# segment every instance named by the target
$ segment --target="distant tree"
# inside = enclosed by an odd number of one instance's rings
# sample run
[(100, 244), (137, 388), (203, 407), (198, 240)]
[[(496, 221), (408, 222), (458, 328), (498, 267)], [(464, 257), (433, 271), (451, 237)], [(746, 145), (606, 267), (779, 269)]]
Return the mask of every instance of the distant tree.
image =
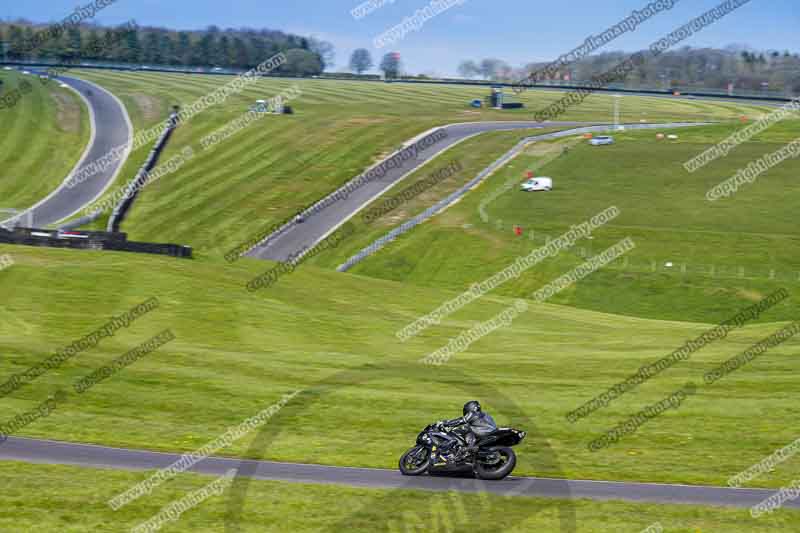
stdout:
[(457, 70), (460, 76), (464, 78), (472, 78), (477, 75), (481, 74), (481, 69), (474, 61), (470, 60), (466, 60), (461, 62), (458, 67)]
[(92, 60), (96, 60), (101, 58), (102, 50), (102, 42), (97, 31), (92, 29), (89, 33), (87, 38), (84, 41), (84, 47), (81, 53), (81, 57)]
[[(70, 55), (67, 50), (71, 46), (66, 32), (62, 31), (53, 37), (45, 40), (37, 45), (32, 49), (28, 47), (25, 55), (31, 59), (38, 57), (52, 59), (66, 60)], [(27, 41), (28, 34), (28, 28), (25, 28), (25, 37)]]
[(334, 66), (335, 58), (335, 48), (333, 44), (327, 41), (311, 38), (307, 40), (307, 46), (303, 47), (315, 53), (319, 56), (323, 66), (323, 70), (332, 68)]
[(23, 30), (19, 27), (15, 25), (10, 25), (8, 31), (8, 37), (10, 44), (7, 48), (7, 56), (11, 59), (22, 59), (22, 52), (24, 44), (24, 37)]
[(228, 67), (232, 66), (233, 62), (231, 55), (231, 50), (230, 41), (227, 35), (222, 35), (219, 40), (216, 49), (215, 59), (213, 62), (218, 65), (224, 67)]
[(386, 79), (398, 78), (401, 67), (400, 54), (395, 52), (384, 54), (379, 68), (383, 71)]
[(116, 37), (116, 32), (112, 30), (105, 30), (99, 40), (96, 50), (99, 50), (95, 59), (102, 60), (116, 60), (121, 61), (121, 42)]
[(233, 39), (233, 52), (234, 61), (232, 66), (239, 68), (248, 68), (251, 64), (249, 52), (245, 42), (240, 38), (237, 37)]
[[(25, 43), (29, 43), (33, 42), (34, 36), (35, 35), (33, 29), (29, 26), (23, 29), (23, 40)], [(26, 47), (20, 56), (27, 58), (36, 56), (36, 49), (29, 51)]]
[(351, 56), (349, 66), (350, 70), (360, 75), (364, 72), (371, 69), (374, 65), (372, 57), (369, 51), (363, 47), (358, 49), (354, 50)]
[(126, 32), (121, 29), (119, 33), (124, 33), (125, 36), (121, 60), (132, 63), (137, 63), (141, 62), (142, 52), (141, 45), (139, 39), (139, 31), (134, 31)]
[(271, 55), (268, 50), (266, 44), (262, 39), (252, 36), (249, 40), (250, 46), (254, 60), (253, 63), (258, 64), (264, 61)]
[(191, 61), (192, 53), (192, 45), (190, 35), (186, 32), (178, 32), (178, 40), (175, 53), (178, 64), (189, 65)]
[(64, 60), (71, 61), (77, 61), (81, 56), (83, 39), (79, 28), (75, 27), (70, 27), (67, 32), (66, 43), (66, 49), (61, 52), (60, 55)]
[(213, 60), (214, 38), (214, 34), (210, 33), (205, 33), (200, 39), (193, 43), (191, 50), (191, 65), (207, 65)]
[(152, 31), (147, 33), (144, 42), (142, 57), (144, 62), (151, 63), (160, 64), (164, 63), (158, 34)]
[(301, 76), (316, 75), (321, 73), (323, 67), (321, 59), (316, 53), (298, 48), (286, 50), (287, 63), (281, 67), (281, 71), (285, 72), (289, 74)]
[(491, 58), (487, 58), (482, 60), (479, 66), (479, 72), (484, 79), (491, 80), (497, 79), (505, 64), (502, 60)]
[(165, 64), (174, 65), (179, 64), (175, 52), (175, 42), (169, 32), (165, 32), (160, 35), (159, 42), (159, 49), (162, 60)]

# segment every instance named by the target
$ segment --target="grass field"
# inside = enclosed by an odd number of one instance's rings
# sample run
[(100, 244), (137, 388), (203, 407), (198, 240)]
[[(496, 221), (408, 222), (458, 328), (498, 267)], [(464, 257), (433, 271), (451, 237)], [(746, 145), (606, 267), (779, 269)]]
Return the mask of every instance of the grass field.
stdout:
[[(556, 143), (535, 145), (454, 206), (344, 275), (332, 270), (350, 254), (467, 181), (530, 132), (495, 132), (460, 144), (395, 187), (391, 195), (456, 159), (464, 170), (369, 225), (354, 218), (356, 233), (338, 248), (316, 257), (268, 289), (249, 294), (244, 285), (273, 264), (245, 258), (231, 265), (221, 258), (229, 249), (359, 174), (366, 166), (421, 131), (446, 122), (527, 118), (560, 94), (527, 92), (525, 113), (468, 112), (466, 104), (485, 89), (297, 80), (304, 94), (293, 104), (295, 116), (269, 116), (211, 150), (200, 151), (200, 138), (243, 113), (256, 98), (268, 98), (296, 81), (270, 78), (198, 116), (177, 131), (163, 159), (191, 144), (198, 155), (177, 172), (146, 188), (123, 227), (134, 239), (190, 244), (196, 251), (193, 261), (134, 254), (0, 246), (15, 262), (0, 273), (0, 375), (6, 380), (151, 296), (159, 297), (160, 307), (101, 343), (0, 400), (0, 424), (33, 408), (58, 390), (69, 391), (67, 402), (17, 433), (24, 436), (169, 451), (193, 451), (296, 389), (303, 392), (256, 434), (234, 444), (223, 455), (347, 466), (392, 468), (424, 424), (458, 414), (465, 399), (477, 397), (502, 425), (519, 426), (530, 434), (518, 448), (518, 475), (718, 485), (799, 437), (793, 425), (800, 340), (790, 340), (652, 421), (610, 448), (590, 453), (587, 444), (640, 410), (667, 397), (688, 382), (702, 383), (704, 373), (796, 318), (800, 264), (792, 198), (797, 161), (789, 161), (730, 198), (709, 206), (703, 197), (707, 188), (729, 177), (735, 169), (791, 140), (798, 123), (786, 122), (696, 174), (688, 175), (680, 164), (740, 126), (736, 118), (762, 111), (731, 104), (626, 97), (623, 120), (721, 120), (725, 124), (679, 132), (679, 142), (656, 142), (652, 133), (620, 133), (613, 147), (576, 146), (540, 171), (556, 178), (556, 190), (545, 195), (521, 194), (516, 187), (487, 205), (488, 223), (481, 219), (477, 206), (495, 189), (535, 165)], [(135, 525), (207, 479), (186, 475), (118, 515), (104, 505), (104, 497), (143, 478), (143, 474), (0, 462), (9, 489), (0, 496), (3, 526), (69, 530), (77, 519), (100, 531)], [(310, 485), (296, 492), (283, 483), (252, 483), (244, 530), (315, 530), (345, 521), (349, 530), (373, 530), (378, 519), (437, 500), (426, 493), (373, 491)], [(669, 531), (794, 531), (797, 513), (786, 512), (753, 522), (744, 510), (575, 501), (579, 531), (640, 531), (657, 520)], [(558, 234), (613, 204), (623, 213), (583, 242), (403, 344), (394, 335), (399, 329)], [(434, 369), (417, 362), (479, 321), (483, 321), (626, 235), (638, 244), (628, 257), (539, 305)], [(188, 104), (230, 78), (81, 71), (77, 73), (110, 89), (126, 103), (137, 131), (161, 121), (174, 103)], [(565, 414), (781, 286), (792, 295), (760, 320), (719, 340), (578, 423), (567, 423)], [(73, 383), (168, 327), (176, 339), (83, 394), (72, 391)], [(518, 531), (555, 531), (558, 518), (552, 509), (523, 522), (536, 504), (494, 499), (485, 515), (511, 520)], [(174, 531), (211, 529), (223, 519), (223, 497), (187, 514)], [(611, 98), (593, 96), (563, 118), (570, 120), (611, 120)], [(794, 457), (750, 485), (778, 488), (800, 477), (800, 462)], [(147, 153), (147, 146), (133, 154), (120, 179), (130, 178)], [(464, 499), (469, 510), (487, 504), (476, 497)]]
[[(485, 96), (486, 88), (314, 80), (264, 79), (240, 93), (196, 116), (177, 131), (164, 154), (162, 162), (188, 145), (196, 148), (197, 156), (175, 173), (144, 189), (123, 229), (136, 239), (187, 244), (201, 253), (220, 254), (311, 203), (357, 175), (378, 158), (419, 133), (444, 123), (486, 120), (532, 120), (534, 110), (561, 97), (562, 93), (531, 91), (521, 97), (529, 108), (517, 111), (472, 110), (467, 103), (474, 98)], [(232, 79), (228, 77), (79, 71), (81, 77), (98, 83), (120, 97), (129, 108), (136, 131), (164, 119), (172, 104), (187, 105)], [(635, 123), (641, 120), (729, 120), (758, 113), (757, 107), (695, 101), (675, 101), (657, 98), (629, 98), (623, 117)], [(247, 111), (257, 99), (271, 97), (297, 83), (303, 94), (294, 102), (295, 116), (269, 116), (207, 151), (200, 151), (199, 140)], [(613, 102), (611, 96), (594, 95), (564, 115), (563, 120), (613, 121)], [(134, 153), (122, 175), (129, 180), (147, 155), (147, 147)]]
[[(796, 181), (800, 161), (791, 159), (761, 175), (754, 184), (744, 186), (736, 195), (710, 203), (704, 198), (707, 190), (730, 177), (753, 160), (782, 148), (796, 137), (799, 121), (786, 121), (733, 151), (730, 155), (690, 175), (681, 164), (734, 131), (738, 126), (719, 126), (680, 130), (678, 142), (656, 141), (654, 132), (627, 132), (616, 135), (617, 145), (595, 148), (583, 142), (536, 173), (540, 176), (553, 176), (556, 184), (552, 193), (524, 194), (516, 186), (485, 206), (486, 222), (478, 209), (488, 196), (509, 181), (522, 182), (525, 169), (535, 168), (543, 147), (535, 145), (443, 214), (407, 234), (353, 269), (355, 273), (432, 287), (463, 289), (492, 275), (520, 257), (612, 205), (621, 209), (621, 215), (573, 248), (538, 266), (497, 291), (506, 296), (529, 297), (532, 292), (625, 237), (632, 237), (637, 247), (616, 263), (554, 297), (552, 302), (600, 311), (660, 319), (708, 322), (725, 320), (735, 310), (783, 286), (793, 294), (792, 304), (764, 318), (788, 320), (797, 316), (800, 281), (800, 232), (795, 221)], [(347, 241), (336, 253), (316, 259), (318, 265), (333, 267), (378, 236), (399, 224), (403, 218), (388, 216), (372, 224), (381, 230), (371, 232), (368, 239)], [(481, 139), (475, 139), (456, 149), (464, 153), (480, 150)], [(482, 163), (468, 166), (474, 176)], [(545, 143), (558, 149), (565, 141)], [(514, 226), (522, 227), (523, 236), (515, 235)]]
[[(320, 485), (299, 485), (276, 482), (252, 481), (245, 486), (237, 482), (231, 488), (188, 511), (177, 521), (166, 526), (165, 531), (222, 531), (226, 524), (236, 523), (244, 531), (360, 531), (510, 531), (556, 531), (577, 523), (580, 533), (600, 533), (605, 532), (636, 533), (657, 522), (671, 533), (704, 531), (745, 532), (799, 531), (797, 511), (784, 510), (757, 520), (750, 518), (746, 509), (710, 508), (676, 505), (647, 505), (616, 502), (562, 501), (475, 495), (358, 489)], [(196, 475), (184, 475), (146, 497), (116, 512), (105, 504), (110, 495), (116, 495), (143, 479), (143, 474), (58, 466), (0, 463), (0, 470), (7, 487), (0, 495), (0, 504), (7, 510), (14, 509), (14, 516), (0, 515), (0, 527), (5, 531), (115, 531), (128, 530), (158, 514), (163, 508), (212, 482), (216, 478)], [(238, 500), (240, 493), (247, 496), (240, 514), (231, 512), (230, 502)]]
[[(2, 127), (0, 138), (0, 208), (24, 209), (33, 205), (57, 188), (78, 161), (88, 143), (90, 134), (90, 121), (88, 112), (82, 100), (72, 90), (60, 88), (55, 82), (44, 85), (34, 76), (27, 76), (15, 71), (0, 70), (3, 94), (16, 89), (24, 79), (32, 85), (32, 90), (23, 96), (14, 107), (0, 110), (0, 123)], [(0, 212), (0, 219), (7, 218)]]
[[(9, 376), (43, 359), (58, 348), (85, 335), (116, 315), (154, 295), (162, 306), (85, 353), (1, 400), (0, 419), (8, 420), (168, 327), (177, 339), (83, 395), (73, 394), (58, 411), (22, 430), (21, 435), (165, 450), (191, 450), (277, 401), (285, 393), (300, 389), (306, 391), (270, 422), (271, 445), (251, 452), (237, 444), (225, 453), (290, 461), (391, 468), (424, 424), (459, 412), (465, 396), (478, 396), (503, 424), (525, 425), (531, 435), (520, 449), (519, 473), (586, 478), (718, 484), (798, 437), (786, 419), (793, 411), (794, 376), (798, 371), (798, 340), (787, 342), (713, 387), (704, 389), (678, 410), (668, 412), (611, 448), (592, 454), (586, 444), (647, 405), (659, 401), (691, 380), (701, 382), (703, 373), (779, 328), (776, 323), (749, 327), (707, 347), (680, 364), (577, 424), (566, 424), (564, 414), (706, 330), (706, 325), (627, 318), (545, 304), (538, 306), (436, 369), (416, 362), (477, 321), (489, 319), (509, 304), (507, 299), (489, 296), (403, 344), (394, 339), (394, 332), (456, 293), (304, 267), (273, 286), (256, 294), (244, 291), (245, 282), (266, 268), (263, 262), (246, 259), (226, 268), (221, 259), (184, 261), (132, 254), (64, 251), (4, 246), (0, 252), (12, 254), (16, 264), (0, 273), (0, 289), (6, 296), (0, 328), (0, 375)], [(800, 463), (791, 461), (755, 484), (775, 487), (799, 476)]]

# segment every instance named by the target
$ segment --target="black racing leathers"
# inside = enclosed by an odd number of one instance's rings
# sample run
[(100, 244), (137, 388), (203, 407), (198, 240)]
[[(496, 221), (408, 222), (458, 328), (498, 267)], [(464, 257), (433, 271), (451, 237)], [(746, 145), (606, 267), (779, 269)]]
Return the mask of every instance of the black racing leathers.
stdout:
[(471, 412), (466, 415), (452, 420), (445, 421), (445, 426), (455, 427), (465, 425), (469, 431), (465, 434), (468, 445), (472, 446), (477, 439), (488, 435), (497, 430), (497, 426), (493, 418), (488, 413), (480, 412)]

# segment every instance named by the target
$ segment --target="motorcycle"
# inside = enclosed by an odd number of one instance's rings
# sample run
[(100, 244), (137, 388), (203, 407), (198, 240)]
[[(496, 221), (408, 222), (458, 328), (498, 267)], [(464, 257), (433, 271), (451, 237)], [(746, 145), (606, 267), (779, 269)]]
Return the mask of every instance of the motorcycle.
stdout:
[(477, 439), (474, 445), (470, 448), (463, 434), (455, 432), (441, 422), (429, 425), (417, 436), (416, 445), (402, 455), (399, 462), (399, 470), (403, 475), (417, 476), (426, 472), (430, 474), (451, 473), (472, 471), (478, 478), (486, 480), (500, 480), (510, 475), (516, 464), (516, 455), (511, 447), (521, 442), (526, 437), (526, 432), (511, 428), (499, 428), (495, 431)]

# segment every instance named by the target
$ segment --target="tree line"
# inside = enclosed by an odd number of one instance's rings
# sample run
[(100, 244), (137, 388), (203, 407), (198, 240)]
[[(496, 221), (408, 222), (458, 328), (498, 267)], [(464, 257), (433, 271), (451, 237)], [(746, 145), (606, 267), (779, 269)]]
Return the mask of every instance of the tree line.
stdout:
[(133, 21), (117, 27), (105, 27), (93, 24), (74, 26), (34, 47), (28, 46), (45, 27), (22, 20), (12, 22), (0, 22), (0, 59), (7, 61), (40, 60), (64, 62), (90, 61), (180, 67), (213, 67), (242, 70), (250, 69), (279, 52), (285, 53), (288, 61), (277, 72), (290, 75), (317, 75), (333, 63), (335, 50), (330, 43), (307, 37), (266, 29), (221, 29), (212, 25), (204, 30), (178, 31), (155, 27), (140, 27)]
[[(645, 62), (628, 75), (624, 82), (631, 87), (671, 88), (676, 87), (700, 87), (726, 91), (731, 83), (736, 90), (758, 91), (769, 90), (800, 95), (800, 54), (784, 51), (756, 51), (740, 46), (729, 46), (724, 49), (706, 48), (692, 48), (687, 46), (655, 57), (648, 54)], [(462, 61), (458, 67), (459, 76), (470, 79), (479, 78), (495, 81), (512, 82), (526, 78), (532, 73), (542, 70), (549, 65), (546, 61), (526, 64), (523, 68), (514, 68), (501, 59), (488, 58), (479, 61), (471, 60)], [(611, 70), (632, 54), (623, 52), (606, 52), (586, 57), (560, 70), (556, 75), (546, 80), (539, 77), (537, 81), (584, 82)]]

